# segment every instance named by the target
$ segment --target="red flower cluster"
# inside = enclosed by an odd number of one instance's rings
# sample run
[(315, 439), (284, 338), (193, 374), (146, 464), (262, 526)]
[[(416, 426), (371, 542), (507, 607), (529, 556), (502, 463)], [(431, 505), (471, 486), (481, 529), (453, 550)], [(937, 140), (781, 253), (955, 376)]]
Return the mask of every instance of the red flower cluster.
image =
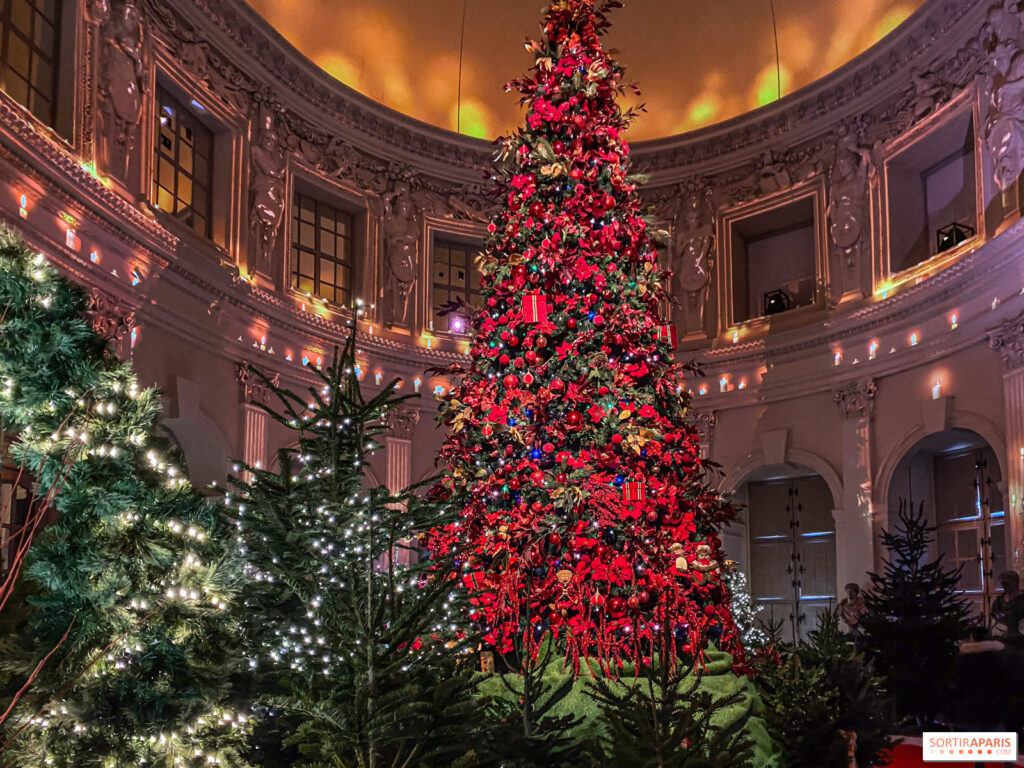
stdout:
[[(708, 488), (695, 430), (687, 417), (688, 395), (659, 311), (667, 303), (654, 247), (647, 236), (635, 184), (628, 176), (628, 148), (621, 136), (632, 116), (617, 106), (622, 68), (602, 51), (599, 38), (608, 22), (591, 0), (553, 0), (544, 20), (544, 41), (531, 44), (537, 60), (530, 75), (509, 85), (521, 92), (528, 107), (527, 130), (506, 138), (501, 156), (505, 207), (493, 218), (482, 268), (483, 307), (476, 320), (469, 367), (456, 369), (463, 379), (442, 405), (442, 417), (451, 434), (441, 452), (447, 470), (442, 491), (462, 512), (459, 522), (425, 537), (432, 550), (459, 553), (462, 573), (451, 575), (469, 591), (473, 619), (485, 629), (485, 641), (503, 652), (518, 646), (532, 652), (546, 633), (554, 634), (576, 666), (581, 655), (596, 657), (612, 675), (618, 662), (663, 650), (698, 661), (709, 640), (744, 659), (721, 574), (725, 565), (717, 530), (733, 516), (732, 508)], [(524, 317), (526, 295), (544, 296), (546, 316)], [(642, 501), (623, 501), (625, 483), (642, 483)]]

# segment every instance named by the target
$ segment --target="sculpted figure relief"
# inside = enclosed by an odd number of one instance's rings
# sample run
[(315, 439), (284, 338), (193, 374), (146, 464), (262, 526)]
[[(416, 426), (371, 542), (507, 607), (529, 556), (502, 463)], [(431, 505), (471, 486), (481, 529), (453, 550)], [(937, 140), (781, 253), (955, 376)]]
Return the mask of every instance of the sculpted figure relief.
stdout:
[(847, 291), (857, 288), (857, 271), (860, 263), (869, 254), (870, 227), (869, 180), (873, 167), (871, 151), (860, 146), (853, 131), (845, 128), (840, 134), (832, 167), (829, 173), (829, 190), (827, 211), (829, 236), (834, 250), (841, 258), (846, 275), (845, 287)]
[(396, 180), (391, 191), (382, 195), (382, 228), (384, 236), (385, 264), (385, 273), (384, 291), (389, 300), (389, 325), (407, 323), (408, 301), (416, 276), (416, 258), (419, 235), (418, 218), (409, 183)]
[(124, 181), (127, 175), (129, 159), (142, 111), (143, 95), (148, 89), (148, 76), (143, 62), (145, 38), (140, 11), (134, 0), (114, 0), (113, 4), (99, 3), (93, 9), (94, 18), (100, 23), (100, 48), (98, 70), (98, 107), (97, 158), (101, 167), (109, 174)]
[(256, 237), (261, 266), (268, 266), (284, 212), (285, 176), (287, 165), (287, 156), (279, 138), (275, 112), (270, 108), (265, 107), (260, 110), (258, 129), (250, 151), (251, 164), (250, 223)]
[(715, 211), (710, 199), (710, 191), (704, 184), (690, 188), (685, 194), (682, 205), (676, 216), (674, 224), (674, 258), (673, 269), (680, 292), (679, 298), (682, 304), (683, 323), (685, 335), (704, 332), (704, 315), (710, 288), (713, 262)]
[(988, 58), (989, 84), (988, 112), (985, 118), (984, 133), (985, 141), (993, 163), (995, 182), (1004, 191), (1010, 188), (1024, 170), (1024, 53), (1021, 49), (1021, 30), (1020, 11), (1015, 0), (1007, 0), (990, 9), (982, 34)]

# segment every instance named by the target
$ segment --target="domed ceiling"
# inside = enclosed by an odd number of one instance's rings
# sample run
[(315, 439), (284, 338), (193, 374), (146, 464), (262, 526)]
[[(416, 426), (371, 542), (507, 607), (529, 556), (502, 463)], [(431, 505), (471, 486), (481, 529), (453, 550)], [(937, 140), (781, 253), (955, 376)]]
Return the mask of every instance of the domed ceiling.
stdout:
[[(833, 71), (881, 39), (921, 5), (925, 0), (774, 0), (774, 25), (770, 0), (630, 0), (612, 15), (613, 26), (605, 42), (627, 67), (627, 79), (639, 83), (648, 112), (634, 123), (628, 138), (636, 140), (667, 136), (719, 122), (768, 103), (789, 93)], [(533, 63), (523, 46), (524, 38), (538, 36), (541, 0), (248, 0), (252, 6), (292, 44), (334, 77), (368, 97), (419, 120), (476, 137), (491, 139), (520, 123), (518, 94), (505, 94), (503, 85)], [(776, 29), (780, 68), (776, 70)], [(462, 52), (460, 99), (460, 40)]]

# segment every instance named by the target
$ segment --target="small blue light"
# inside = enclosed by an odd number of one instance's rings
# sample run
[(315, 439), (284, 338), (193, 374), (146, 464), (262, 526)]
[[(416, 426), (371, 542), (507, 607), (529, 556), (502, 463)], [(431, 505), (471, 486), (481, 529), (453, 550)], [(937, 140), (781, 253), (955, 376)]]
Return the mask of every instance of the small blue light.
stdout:
[(588, 313), (588, 318), (591, 320), (593, 320), (597, 313), (591, 312)]
[(514, 427), (517, 423), (515, 419), (509, 419), (508, 422), (509, 426)]
[(621, 476), (617, 476), (619, 477), (616, 477), (615, 484), (618, 485), (622, 485), (625, 479)]
[(537, 459), (541, 458), (542, 454), (540, 449), (535, 448), (531, 451), (530, 455), (532, 459)]

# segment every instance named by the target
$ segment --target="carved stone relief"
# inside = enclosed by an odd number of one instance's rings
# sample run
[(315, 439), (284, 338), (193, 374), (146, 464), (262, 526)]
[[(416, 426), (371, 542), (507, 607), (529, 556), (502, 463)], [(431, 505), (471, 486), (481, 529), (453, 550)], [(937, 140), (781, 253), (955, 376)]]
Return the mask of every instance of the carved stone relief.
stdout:
[(995, 181), (1000, 190), (1007, 191), (1024, 171), (1024, 54), (1022, 50), (1021, 13), (1017, 0), (1005, 0), (991, 7), (981, 34), (981, 44), (987, 56), (986, 70), (987, 112), (984, 121), (984, 139), (993, 164)]
[(877, 386), (873, 379), (868, 379), (848, 382), (833, 390), (833, 400), (839, 407), (843, 419), (870, 418), (873, 413), (874, 401), (877, 391)]
[(130, 356), (130, 335), (136, 324), (136, 312), (134, 308), (94, 288), (91, 292), (88, 316), (93, 329), (97, 334), (111, 342), (119, 358), (124, 359)]
[(672, 263), (675, 282), (679, 289), (678, 298), (681, 303), (682, 329), (685, 335), (703, 334), (705, 330), (705, 310), (709, 297), (714, 259), (716, 210), (711, 202), (710, 190), (703, 181), (691, 183), (680, 188), (681, 204), (673, 222), (673, 258)]
[(398, 406), (390, 409), (387, 414), (387, 426), (389, 436), (400, 439), (412, 440), (414, 435), (416, 426), (420, 419), (420, 412), (413, 408)]
[(858, 269), (860, 265), (866, 263), (870, 254), (870, 196), (869, 178), (875, 171), (872, 151), (861, 146), (854, 128), (847, 127), (839, 132), (833, 161), (828, 178), (828, 202), (827, 209), (828, 229), (831, 248), (842, 267), (843, 285), (846, 292), (860, 290)]
[[(254, 403), (269, 406), (273, 390), (264, 380), (253, 371), (249, 363), (242, 361), (235, 364), (236, 376), (240, 386), (240, 394), (243, 404)], [(275, 373), (268, 377), (273, 387), (278, 387), (280, 383), (280, 373)]]
[(92, 17), (99, 25), (96, 152), (99, 165), (105, 172), (123, 181), (127, 177), (129, 161), (141, 115), (144, 96), (150, 90), (145, 57), (147, 44), (140, 10), (135, 0), (113, 0), (113, 4), (97, 3), (92, 6)]
[(385, 322), (390, 326), (407, 324), (409, 298), (418, 273), (418, 250), (420, 231), (419, 211), (413, 199), (412, 188), (406, 180), (400, 178), (393, 181), (389, 190), (380, 196), (381, 217), (384, 251), (384, 276)]
[(1009, 371), (1024, 366), (1024, 315), (1013, 320), (1008, 321), (989, 333), (989, 342), (992, 349), (999, 354), (1005, 370)]
[(251, 162), (249, 223), (255, 238), (261, 268), (268, 269), (285, 208), (285, 176), (287, 168), (286, 150), (280, 140), (278, 129), (278, 114), (280, 110), (273, 105), (264, 103), (258, 109), (258, 120), (250, 151)]

